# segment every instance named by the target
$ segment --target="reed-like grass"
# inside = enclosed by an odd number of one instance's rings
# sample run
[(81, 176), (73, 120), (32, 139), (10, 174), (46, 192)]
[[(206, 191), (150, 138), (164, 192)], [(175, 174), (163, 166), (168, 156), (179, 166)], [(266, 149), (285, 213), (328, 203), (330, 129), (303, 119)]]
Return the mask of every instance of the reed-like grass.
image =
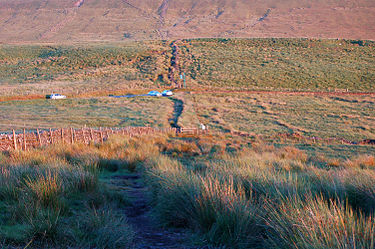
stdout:
[(374, 235), (375, 237), (375, 222), (372, 215), (368, 216), (356, 212), (350, 207), (341, 202), (329, 201), (319, 197), (308, 197), (304, 200), (296, 198), (290, 199), (286, 199), (277, 207), (271, 202), (265, 205), (266, 209), (266, 214), (265, 223), (268, 230), (265, 244), (267, 248), (304, 248), (308, 249), (327, 248), (360, 248), (367, 249), (374, 248), (375, 244)]
[[(373, 202), (375, 181), (374, 171), (363, 167), (351, 168), (347, 166), (348, 162), (341, 160), (338, 166), (332, 167), (328, 162), (323, 166), (303, 152), (291, 147), (277, 149), (271, 146), (263, 148), (259, 147), (232, 154), (217, 155), (213, 157), (208, 155), (198, 160), (178, 160), (162, 155), (154, 156), (144, 165), (148, 182), (152, 187), (156, 215), (164, 225), (189, 228), (202, 236), (202, 242), (214, 245), (224, 245), (233, 248), (373, 248), (375, 239), (373, 220), (375, 203)], [(368, 161), (366, 155), (364, 160)]]
[(35, 245), (51, 247), (57, 244), (73, 247), (88, 248), (126, 248), (132, 245), (134, 234), (127, 224), (121, 208), (128, 204), (125, 196), (106, 185), (102, 180), (102, 174), (136, 171), (144, 175), (144, 179), (150, 190), (152, 211), (161, 225), (189, 229), (196, 234), (194, 243), (201, 245), (223, 246), (233, 248), (374, 248), (375, 175), (371, 155), (357, 156), (351, 160), (338, 158), (334, 164), (324, 157), (315, 158), (293, 147), (280, 148), (258, 141), (248, 145), (236, 146), (236, 138), (207, 135), (182, 137), (155, 134), (141, 137), (113, 137), (102, 145), (61, 145), (25, 152), (10, 152), (1, 156), (0, 189), (0, 205), (9, 208), (0, 214), (0, 237), (10, 245), (24, 245), (32, 240)]
[(114, 140), (102, 146), (90, 145), (56, 145), (51, 147), (26, 151), (11, 151), (1, 156), (0, 187), (0, 204), (7, 208), (0, 212), (0, 239), (10, 246), (24, 246), (30, 242), (32, 247), (55, 248), (55, 246), (85, 248), (128, 248), (132, 246), (134, 236), (132, 229), (128, 224), (123, 211), (118, 210), (129, 204), (123, 194), (107, 187), (99, 178), (102, 173), (118, 171), (127, 169), (128, 163), (120, 164), (116, 162), (126, 162), (123, 152), (128, 139), (122, 139), (121, 146)]

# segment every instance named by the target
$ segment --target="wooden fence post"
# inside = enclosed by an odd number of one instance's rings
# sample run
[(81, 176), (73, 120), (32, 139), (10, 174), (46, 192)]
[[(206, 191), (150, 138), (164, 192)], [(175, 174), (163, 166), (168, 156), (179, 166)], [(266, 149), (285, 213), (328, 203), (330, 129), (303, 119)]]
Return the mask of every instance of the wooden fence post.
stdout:
[(17, 150), (17, 143), (15, 131), (13, 128), (13, 137), (14, 145), (14, 149)]
[(37, 136), (38, 138), (39, 146), (42, 147), (42, 143), (40, 133), (38, 127), (37, 129)]
[(100, 126), (100, 135), (101, 143), (103, 144), (104, 143), (103, 134), (102, 128)]
[(93, 130), (94, 129), (90, 128), (90, 137), (91, 141), (95, 142), (94, 135), (93, 134)]
[(81, 129), (82, 133), (83, 139), (84, 144), (87, 144), (85, 133), (85, 129), (83, 128)]
[(71, 138), (71, 144), (74, 144), (74, 131), (72, 127), (70, 128)]
[(50, 134), (50, 143), (53, 144), (54, 143), (53, 139), (53, 135), (51, 127), (49, 130)]
[(26, 132), (24, 127), (23, 132), (23, 136), (24, 150), (26, 151), (27, 150), (26, 137)]
[(62, 142), (64, 145), (64, 132), (62, 127), (61, 129), (61, 136)]

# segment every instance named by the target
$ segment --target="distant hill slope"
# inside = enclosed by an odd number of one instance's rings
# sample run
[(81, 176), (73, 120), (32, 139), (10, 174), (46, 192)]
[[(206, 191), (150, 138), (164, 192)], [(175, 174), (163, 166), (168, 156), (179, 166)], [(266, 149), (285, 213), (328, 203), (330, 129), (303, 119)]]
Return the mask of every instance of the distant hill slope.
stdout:
[(51, 90), (65, 94), (85, 94), (92, 92), (118, 93), (122, 95), (133, 89), (170, 88), (184, 84), (179, 75), (186, 73), (186, 87), (230, 89), (266, 90), (311, 91), (332, 91), (375, 92), (375, 42), (371, 41), (298, 39), (294, 38), (228, 39), (214, 39), (184, 39), (175, 43), (173, 51), (170, 42), (158, 41), (116, 42), (67, 45), (42, 44), (38, 45), (12, 45), (6, 44), (0, 45), (0, 96), (50, 94)]
[(375, 1), (371, 0), (0, 0), (0, 42), (37, 42), (98, 41), (117, 41), (129, 39), (167, 39), (209, 37), (304, 37), (326, 38), (375, 39)]

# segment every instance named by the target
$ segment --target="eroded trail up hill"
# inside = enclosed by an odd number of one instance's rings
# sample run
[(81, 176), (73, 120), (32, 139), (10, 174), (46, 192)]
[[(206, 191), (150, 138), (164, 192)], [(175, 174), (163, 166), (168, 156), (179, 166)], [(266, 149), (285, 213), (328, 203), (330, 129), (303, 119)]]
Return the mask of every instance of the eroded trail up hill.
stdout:
[(164, 31), (163, 29), (165, 25), (165, 19), (169, 6), (169, 0), (163, 0), (157, 11), (157, 13), (159, 17), (159, 24), (158, 31), (160, 38), (164, 40), (169, 38), (169, 33), (168, 31)]
[[(168, 78), (174, 88), (181, 88), (180, 82), (175, 78), (178, 78), (181, 73), (181, 69), (179, 63), (179, 57), (180, 49), (177, 43), (181, 40), (176, 40), (171, 43), (170, 46), (172, 50), (172, 55), (169, 69), (168, 74)], [(170, 99), (174, 102), (174, 108), (173, 112), (172, 117), (168, 120), (172, 128), (177, 128), (177, 129), (181, 128), (178, 124), (179, 117), (180, 117), (183, 111), (184, 107), (184, 103), (182, 100), (175, 98)]]
[(63, 12), (65, 16), (62, 20), (53, 26), (48, 30), (45, 32), (41, 34), (41, 39), (47, 39), (51, 38), (55, 35), (68, 24), (72, 22), (75, 18), (76, 17), (78, 8), (79, 8), (84, 4), (84, 0), (77, 0), (71, 8), (65, 8)]
[(178, 123), (179, 121), (180, 116), (181, 116), (184, 109), (184, 103), (182, 100), (174, 98), (172, 98), (172, 100), (174, 103), (174, 108), (172, 116), (169, 120), (169, 122), (172, 128), (176, 128), (179, 129), (181, 128)]
[(167, 13), (169, 6), (169, 0), (163, 0), (162, 4), (159, 7), (157, 11), (157, 13), (159, 16), (161, 25), (164, 25), (165, 23), (165, 17)]
[(175, 41), (173, 41), (170, 45), (170, 46), (172, 50), (172, 55), (169, 69), (168, 76), (168, 77), (170, 81), (174, 86), (175, 88), (179, 88), (181, 87), (178, 81), (177, 79), (176, 81), (176, 75), (179, 76), (181, 72), (179, 71), (181, 71), (179, 63), (179, 57), (180, 49), (177, 43), (179, 40)]

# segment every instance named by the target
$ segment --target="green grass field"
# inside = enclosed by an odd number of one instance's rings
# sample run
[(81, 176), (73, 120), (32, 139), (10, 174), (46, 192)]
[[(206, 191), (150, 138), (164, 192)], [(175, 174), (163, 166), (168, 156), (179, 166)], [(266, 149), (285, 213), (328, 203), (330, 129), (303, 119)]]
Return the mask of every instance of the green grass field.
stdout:
[(201, 93), (192, 95), (192, 101), (198, 116), (203, 123), (210, 124), (212, 129), (223, 131), (240, 131), (257, 134), (272, 136), (282, 133), (298, 133), (305, 136), (327, 138), (342, 138), (354, 141), (371, 138), (375, 138), (375, 109), (374, 111), (375, 100), (374, 96), (312, 96), (308, 95), (264, 94), (229, 93), (225, 94), (209, 94)]
[(366, 41), (322, 40), (300, 39), (220, 39), (206, 39), (201, 40), (189, 40), (180, 44), (183, 55), (183, 70), (201, 86), (253, 88), (266, 89), (303, 90), (320, 90), (327, 91), (337, 89), (355, 91), (373, 91), (375, 76), (374, 42)]
[[(374, 42), (365, 41), (290, 39), (199, 39), (197, 40), (184, 40), (177, 42), (179, 46), (179, 64), (181, 71), (187, 73), (187, 87), (203, 87), (280, 90), (303, 90), (332, 91), (336, 89), (354, 91), (373, 91), (375, 78)], [(160, 87), (170, 86), (171, 82), (168, 78), (168, 72), (171, 65), (172, 50), (169, 42), (155, 41), (108, 43), (65, 45), (0, 45), (0, 89), (3, 95), (47, 94), (53, 91), (60, 91), (66, 94)], [(179, 72), (177, 71), (174, 76), (177, 80)]]
[(89, 127), (117, 127), (136, 126), (169, 127), (168, 118), (172, 116), (173, 108), (173, 101), (167, 98), (152, 98), (148, 97), (124, 98), (98, 97), (100, 98), (86, 98), (59, 100), (50, 100), (44, 99), (17, 101), (10, 101), (0, 102), (0, 130), (7, 131), (11, 129), (32, 128), (44, 128)]
[[(4, 95), (39, 94), (45, 94), (52, 91), (62, 91), (66, 93), (89, 92), (104, 90), (128, 89), (154, 87), (154, 80), (157, 80), (159, 75), (166, 74), (169, 61), (168, 54), (168, 46), (160, 42), (132, 42), (134, 43), (92, 44), (51, 46), (43, 45), (0, 45), (0, 81)], [(74, 88), (70, 85), (74, 82)]]

